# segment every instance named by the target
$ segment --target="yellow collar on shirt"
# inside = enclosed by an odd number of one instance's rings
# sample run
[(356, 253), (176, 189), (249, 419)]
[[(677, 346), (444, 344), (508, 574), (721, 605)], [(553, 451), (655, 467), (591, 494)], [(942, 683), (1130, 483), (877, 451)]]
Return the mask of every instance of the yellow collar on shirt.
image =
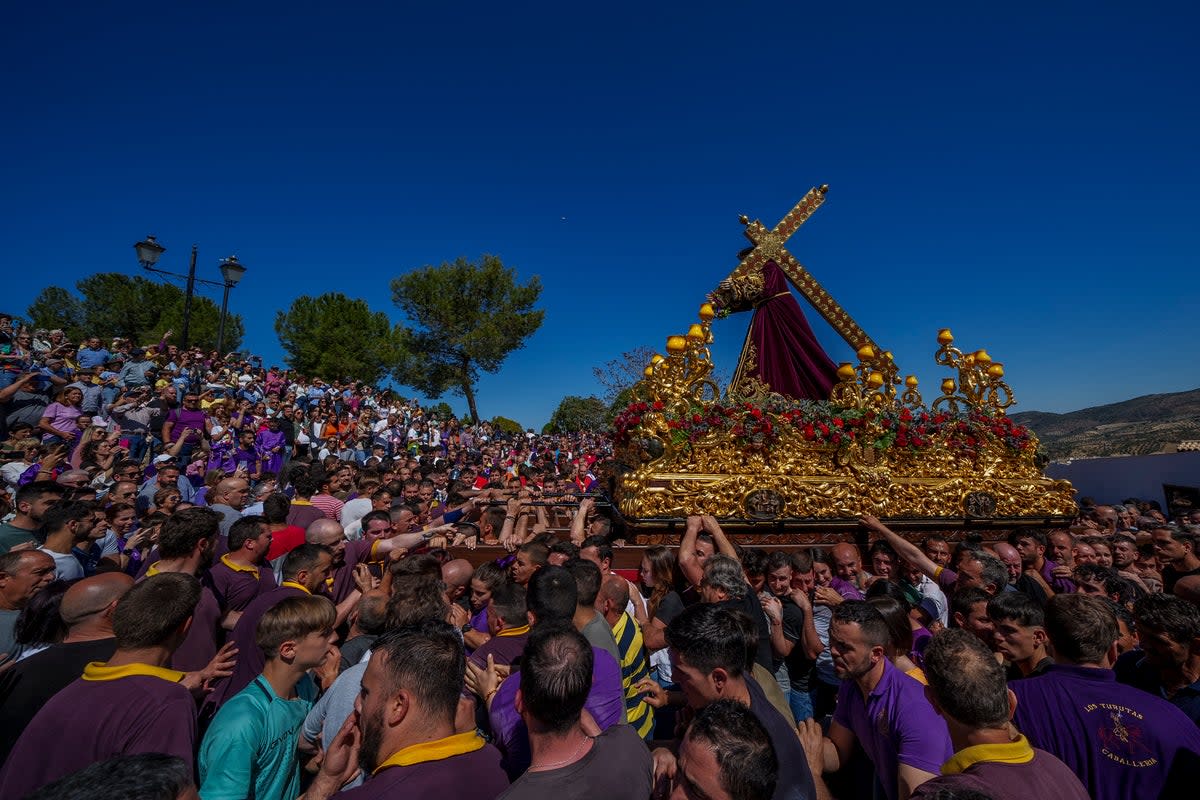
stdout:
[(1018, 739), (1010, 743), (984, 744), (968, 747), (959, 751), (948, 761), (942, 765), (941, 772), (945, 775), (959, 774), (975, 764), (982, 762), (991, 762), (1011, 764), (1026, 764), (1034, 758), (1034, 752), (1026, 737), (1022, 734)]
[(530, 630), (530, 626), (527, 624), (523, 626), (505, 629), (497, 634), (497, 637), (507, 637), (518, 636), (528, 634)]
[(231, 559), (229, 554), (221, 555), (220, 562), (233, 571), (251, 573), (257, 578), (259, 573), (258, 568), (252, 565), (243, 565), (236, 562)]
[(184, 672), (138, 663), (111, 667), (102, 662), (90, 662), (85, 668), (81, 678), (90, 681), (107, 681), (134, 676), (146, 676), (159, 678), (174, 683), (180, 682), (185, 676)]
[(391, 755), (388, 759), (378, 766), (372, 774), (376, 774), (389, 767), (398, 766), (408, 766), (425, 762), (440, 760), (472, 752), (484, 748), (485, 742), (474, 730), (464, 733), (456, 734), (440, 739), (408, 746)]
[(308, 588), (301, 584), (293, 581), (284, 581), (280, 584), (281, 588), (285, 586), (301, 590), (307, 594), (311, 594), (311, 592)]

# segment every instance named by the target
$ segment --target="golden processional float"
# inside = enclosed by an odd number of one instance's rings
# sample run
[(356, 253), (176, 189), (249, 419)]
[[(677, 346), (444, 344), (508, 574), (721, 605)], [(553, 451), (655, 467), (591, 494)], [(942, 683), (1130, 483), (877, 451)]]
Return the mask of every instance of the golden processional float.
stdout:
[[(1006, 411), (1015, 401), (1002, 366), (984, 350), (962, 351), (948, 328), (938, 331), (935, 362), (952, 371), (927, 407), (913, 375), (902, 377), (892, 353), (878, 346), (785, 247), (787, 240), (824, 202), (828, 186), (812, 189), (773, 229), (741, 217), (751, 247), (740, 254), (740, 263), (700, 305), (698, 322), (666, 341), (666, 355), (654, 355), (633, 392), (634, 399), (615, 420), (616, 449), (610, 486), (613, 503), (632, 540), (642, 544), (676, 542), (689, 514), (711, 514), (746, 543), (811, 544), (839, 541), (862, 513), (876, 515), (896, 529), (945, 530), (1060, 525), (1077, 514), (1071, 483), (1044, 477), (1036, 435), (1009, 419)], [(754, 312), (734, 375), (724, 393), (712, 380), (712, 320), (746, 309)], [(858, 362), (834, 365), (814, 337), (788, 285), (795, 288), (855, 351)]]

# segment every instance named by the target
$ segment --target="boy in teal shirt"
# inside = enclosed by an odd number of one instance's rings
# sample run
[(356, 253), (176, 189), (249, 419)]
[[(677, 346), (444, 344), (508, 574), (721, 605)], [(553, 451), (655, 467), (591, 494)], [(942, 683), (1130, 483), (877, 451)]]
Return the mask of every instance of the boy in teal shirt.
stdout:
[(263, 673), (220, 708), (203, 739), (199, 754), (200, 794), (202, 800), (244, 800), (248, 798), (294, 798), (300, 795), (299, 759), (296, 748), (302, 724), (317, 696), (317, 686), (307, 672), (330, 659), (335, 666), (339, 661), (334, 642), (335, 609), (330, 601), (317, 595), (287, 598), (263, 614), (256, 632), (256, 642), (267, 658)]

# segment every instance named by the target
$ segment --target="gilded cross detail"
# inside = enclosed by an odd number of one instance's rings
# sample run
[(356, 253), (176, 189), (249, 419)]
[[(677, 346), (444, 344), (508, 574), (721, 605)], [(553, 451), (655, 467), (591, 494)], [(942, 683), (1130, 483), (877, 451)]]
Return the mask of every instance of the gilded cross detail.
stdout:
[(787, 241), (824, 202), (828, 185), (812, 188), (775, 227), (769, 230), (758, 220), (750, 221), (744, 215), (741, 220), (745, 226), (744, 235), (755, 246), (731, 273), (730, 278), (760, 269), (770, 260), (774, 260), (794, 287), (806, 298), (813, 307), (856, 351), (866, 344), (878, 349), (873, 341), (839, 304), (786, 248)]

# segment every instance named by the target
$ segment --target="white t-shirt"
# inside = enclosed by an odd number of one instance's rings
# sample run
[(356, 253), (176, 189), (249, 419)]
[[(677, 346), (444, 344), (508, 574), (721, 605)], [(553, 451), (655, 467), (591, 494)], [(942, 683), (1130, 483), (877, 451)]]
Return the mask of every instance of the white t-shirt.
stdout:
[(56, 579), (63, 580), (72, 580), (79, 579), (84, 577), (84, 571), (78, 560), (71, 554), (61, 554), (47, 549), (42, 546), (37, 549), (49, 555), (54, 559), (56, 566)]

